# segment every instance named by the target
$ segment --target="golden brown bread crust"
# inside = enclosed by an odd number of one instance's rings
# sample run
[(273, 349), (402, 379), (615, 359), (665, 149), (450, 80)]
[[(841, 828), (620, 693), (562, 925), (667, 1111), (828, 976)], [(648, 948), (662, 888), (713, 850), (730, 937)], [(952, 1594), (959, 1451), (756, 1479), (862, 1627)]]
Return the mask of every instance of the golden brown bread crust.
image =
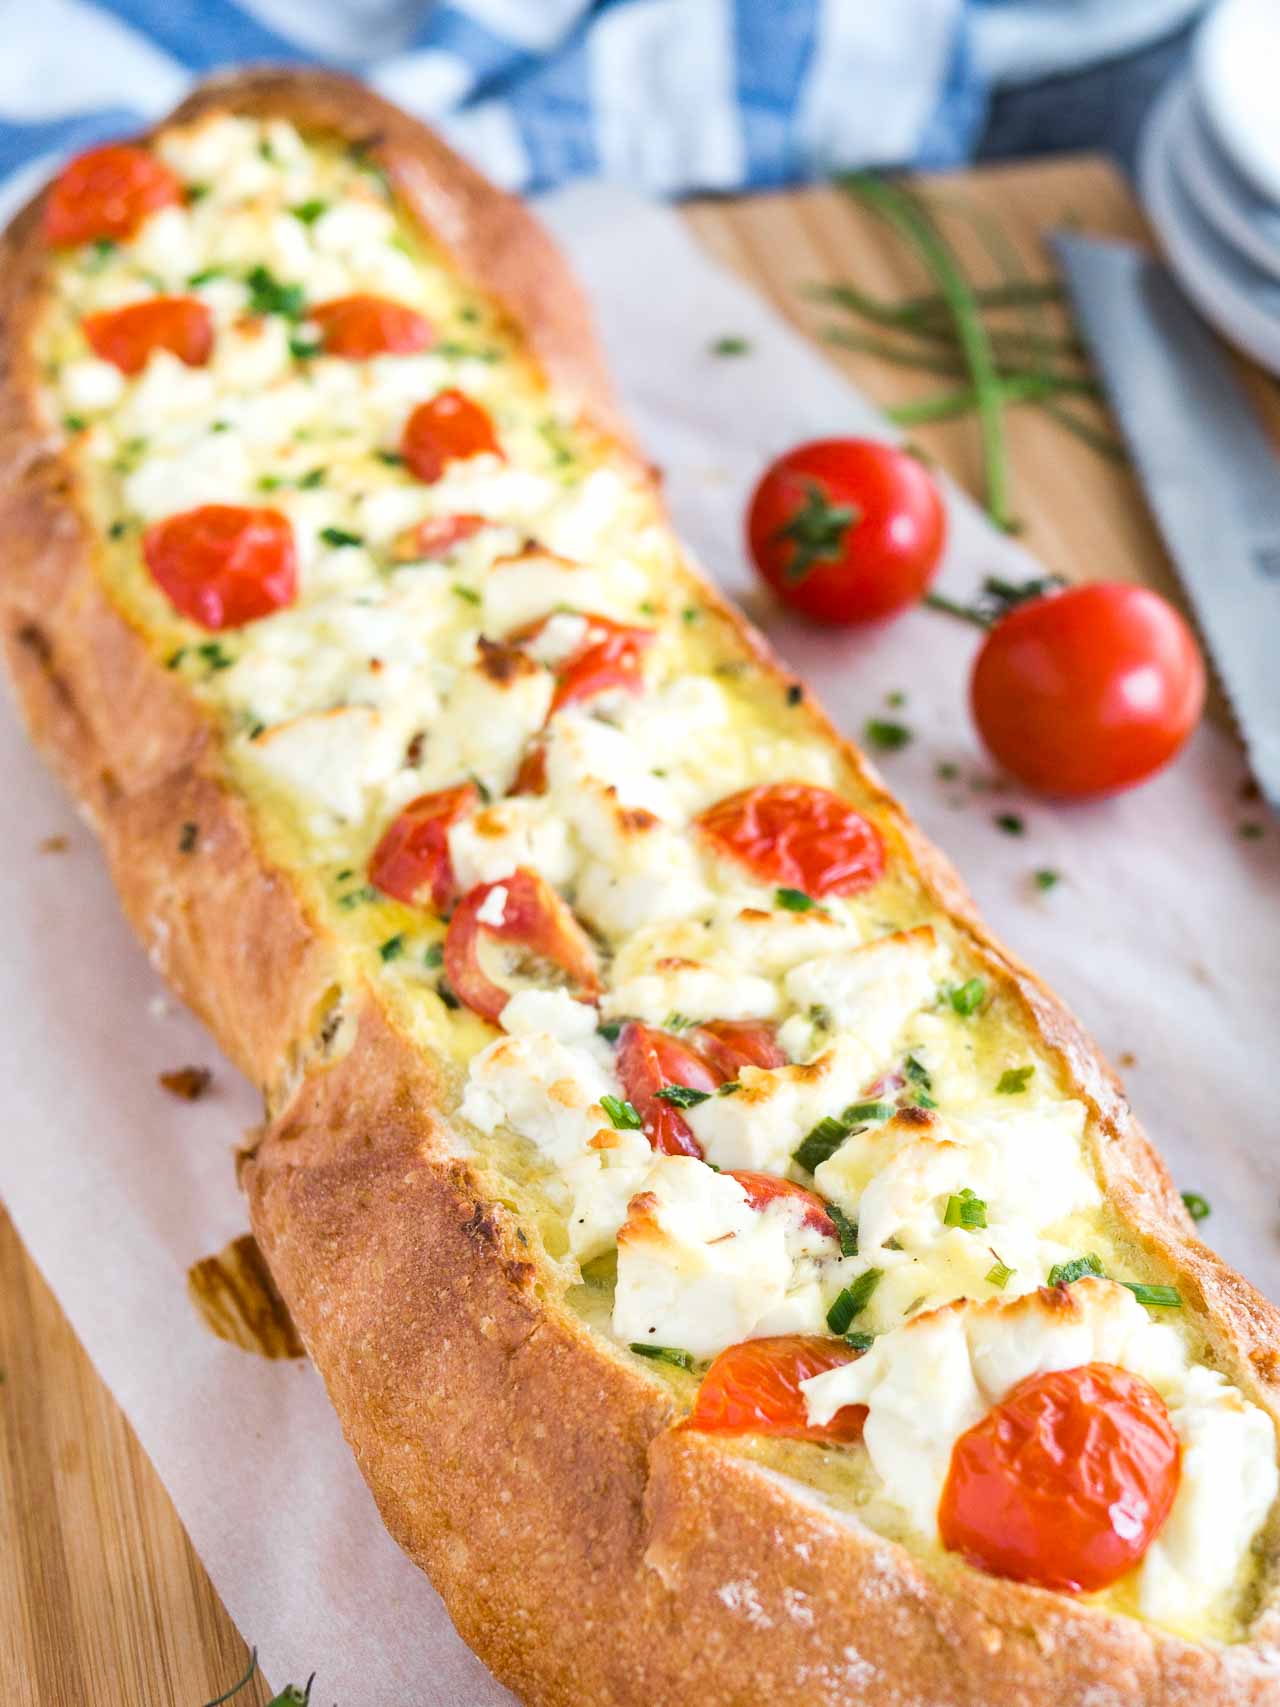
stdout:
[[(125, 906), (164, 972), (268, 1097), (275, 1115), (242, 1168), (256, 1232), (390, 1530), (434, 1580), (463, 1636), (528, 1702), (720, 1707), (876, 1702), (882, 1707), (1119, 1707), (1280, 1703), (1277, 1606), (1264, 1605), (1245, 1644), (1196, 1646), (1056, 1596), (953, 1567), (928, 1573), (906, 1553), (714, 1440), (673, 1429), (668, 1391), (554, 1304), (559, 1283), (435, 1113), (436, 1069), (398, 1033), (369, 990), (346, 994), (359, 1013), (355, 1044), (332, 1065), (315, 1059), (338, 972), (334, 948), (292, 884), (258, 849), (246, 810), (225, 784), (212, 728), (103, 592), (70, 467), (40, 422), (29, 336), (44, 284), (37, 203), (18, 218), (0, 246), (0, 619), (11, 673), (30, 729), (101, 833)], [(206, 84), (174, 117), (225, 109), (279, 117), (373, 145), (402, 191), (474, 281), (504, 301), (552, 378), (606, 429), (619, 430), (579, 297), (556, 252), (524, 209), (483, 182), (420, 126), (353, 84), (321, 74), (259, 71)], [(952, 867), (910, 825), (869, 766), (814, 712), (884, 808), (891, 850), (909, 859), (1010, 989), (1095, 1112), (1101, 1173), (1136, 1238), (1169, 1265), (1232, 1378), (1279, 1416), (1278, 1312), (1194, 1238), (1178, 1197), (1099, 1053), (1048, 990), (988, 937)], [(775, 670), (765, 644), (733, 613), (746, 642)], [(194, 853), (178, 852), (182, 823), (200, 826)]]

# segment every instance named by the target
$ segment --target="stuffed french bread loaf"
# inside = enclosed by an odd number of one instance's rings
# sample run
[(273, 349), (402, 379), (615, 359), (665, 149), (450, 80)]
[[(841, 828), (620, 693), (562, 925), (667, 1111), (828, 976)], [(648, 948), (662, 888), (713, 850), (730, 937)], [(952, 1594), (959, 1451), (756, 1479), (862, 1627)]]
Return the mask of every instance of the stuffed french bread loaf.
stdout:
[(208, 83), (148, 137), (76, 161), (9, 229), (0, 277), (4, 649), (27, 723), (99, 832), (124, 903), (156, 963), (264, 1094), (265, 1118), (241, 1170), (256, 1234), (391, 1533), (429, 1574), (466, 1641), (533, 1703), (895, 1705), (1276, 1703), (1277, 1313), (1202, 1245), (1105, 1062), (1052, 995), (988, 936), (956, 876), (742, 619), (690, 570), (612, 407), (575, 286), (533, 219), (402, 114), (339, 78), (263, 71)]

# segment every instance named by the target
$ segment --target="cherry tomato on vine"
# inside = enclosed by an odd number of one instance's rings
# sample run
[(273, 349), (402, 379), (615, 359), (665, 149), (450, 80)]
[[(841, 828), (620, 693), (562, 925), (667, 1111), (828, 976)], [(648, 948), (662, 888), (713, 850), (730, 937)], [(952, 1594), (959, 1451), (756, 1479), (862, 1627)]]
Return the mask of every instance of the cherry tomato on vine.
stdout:
[(944, 1546), (993, 1574), (1054, 1589), (1092, 1592), (1111, 1585), (1140, 1561), (1167, 1518), (1180, 1483), (1180, 1446), (1163, 1399), (1146, 1381), (1115, 1366), (1100, 1363), (1028, 1377), (956, 1442), (937, 1517)]
[(802, 444), (779, 458), (766, 470), (752, 497), (747, 526), (749, 547), (757, 570), (785, 603), (823, 623), (859, 623), (885, 617), (918, 600), (938, 568), (946, 537), (946, 512), (936, 483), (918, 458), (894, 446), (872, 440), (828, 439)]
[(980, 734), (994, 757), (1028, 787), (1051, 795), (1080, 798), (1123, 790), (1153, 774), (1178, 752), (1199, 719), (1205, 695), (1205, 671), (1199, 648), (1186, 622), (1168, 602), (1149, 589), (1117, 582), (1078, 586), (1018, 605), (994, 625), (978, 653), (970, 685), (972, 711)]

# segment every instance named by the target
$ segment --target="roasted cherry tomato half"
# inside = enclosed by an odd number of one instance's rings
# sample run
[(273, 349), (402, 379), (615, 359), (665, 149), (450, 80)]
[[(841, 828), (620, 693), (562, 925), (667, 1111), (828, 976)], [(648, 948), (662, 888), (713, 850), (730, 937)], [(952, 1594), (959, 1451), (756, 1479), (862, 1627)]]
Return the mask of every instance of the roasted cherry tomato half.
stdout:
[(838, 1237), (837, 1229), (828, 1212), (827, 1204), (818, 1194), (799, 1184), (778, 1176), (749, 1170), (730, 1170), (730, 1177), (736, 1179), (746, 1192), (751, 1206), (761, 1211), (775, 1201), (788, 1200), (803, 1208), (803, 1224), (811, 1230), (832, 1238)]
[(723, 1080), (694, 1048), (669, 1032), (635, 1022), (629, 1022), (620, 1034), (616, 1067), (628, 1098), (643, 1120), (644, 1128), (654, 1149), (664, 1154), (702, 1157), (702, 1149), (679, 1109), (656, 1094), (673, 1084), (712, 1094)]
[(858, 623), (886, 616), (918, 600), (936, 572), (946, 540), (946, 512), (936, 483), (918, 458), (883, 442), (857, 439), (829, 439), (802, 444), (775, 461), (760, 480), (752, 499), (747, 523), (750, 552), (758, 571), (785, 603), (822, 623)]
[(489, 524), (485, 516), (460, 513), (427, 518), (407, 530), (396, 539), (392, 554), (398, 562), (445, 558), (458, 545), (473, 537)]
[(307, 317), (321, 328), (324, 354), (352, 360), (365, 360), (383, 354), (411, 354), (427, 349), (434, 340), (433, 327), (421, 314), (399, 302), (371, 294), (355, 294), (319, 303), (307, 310)]
[(885, 854), (882, 841), (873, 824), (833, 793), (817, 786), (794, 781), (749, 788), (726, 798), (704, 811), (697, 822), (705, 836), (722, 852), (744, 864), (760, 881), (798, 889), (813, 897), (856, 894), (872, 886), (884, 872)]
[[(654, 630), (621, 624), (595, 613), (582, 613), (588, 628), (581, 644), (555, 666), (556, 687), (548, 716), (567, 706), (611, 691), (640, 692), (643, 687), (643, 654), (656, 638)], [(551, 619), (544, 618), (512, 637), (523, 643), (533, 642)]]
[(1053, 1589), (1092, 1592), (1108, 1587), (1139, 1563), (1167, 1518), (1180, 1482), (1180, 1446), (1163, 1399), (1146, 1381), (1119, 1368), (1100, 1363), (1029, 1377), (956, 1442), (938, 1511), (943, 1545), (989, 1573)]
[(165, 349), (191, 368), (205, 365), (213, 349), (214, 331), (212, 315), (205, 304), (191, 297), (161, 297), (147, 299), (118, 309), (87, 316), (82, 327), (94, 354), (132, 376), (142, 371), (154, 350)]
[(88, 151), (71, 161), (54, 183), (45, 202), (42, 232), (49, 243), (63, 248), (99, 240), (121, 241), (132, 237), (148, 215), (162, 207), (182, 201), (182, 183), (162, 161), (145, 149), (131, 144), (112, 144)]
[(787, 1065), (788, 1058), (778, 1045), (773, 1026), (759, 1021), (710, 1021), (702, 1024), (691, 1035), (691, 1040), (702, 1055), (726, 1082), (734, 1078), (743, 1066), (750, 1065), (765, 1069), (771, 1069)]
[(491, 419), (482, 407), (457, 389), (448, 389), (415, 408), (405, 426), (400, 452), (407, 466), (418, 479), (426, 483), (438, 481), (449, 463), (483, 454), (502, 454)]
[(491, 937), (549, 964), (567, 980), (576, 996), (595, 1001), (600, 989), (597, 961), (592, 944), (563, 900), (538, 874), (520, 868), (508, 877), (476, 886), (458, 904), (449, 923), (444, 946), (444, 963), (447, 980), (460, 1001), (496, 1025), (512, 993), (491, 978), (480, 962), (481, 938)]
[(477, 807), (480, 797), (476, 784), (469, 782), (455, 787), (417, 797), (407, 804), (383, 833), (368, 863), (369, 882), (382, 892), (410, 905), (421, 901), (426, 893), (437, 912), (444, 912), (453, 900), (456, 884), (448, 846), (448, 829)]
[(180, 614), (210, 631), (237, 627), (291, 605), (298, 594), (295, 540), (288, 520), (276, 510), (225, 505), (206, 505), (165, 518), (148, 528), (142, 542), (143, 558), (153, 578)]
[(1127, 584), (1095, 583), (1056, 592), (1015, 607), (992, 628), (979, 651), (971, 679), (971, 706), (981, 737), (994, 757), (1028, 787), (1053, 796), (1080, 798), (1120, 791), (1150, 776), (1177, 753), (1199, 720), (1205, 696), (1205, 668), (1195, 639), (1181, 615), (1156, 592)]
[(854, 1360), (863, 1354), (839, 1339), (821, 1336), (785, 1335), (756, 1339), (730, 1346), (715, 1358), (702, 1381), (691, 1414), (682, 1426), (704, 1432), (731, 1434), (749, 1433), (848, 1443), (860, 1440), (867, 1411), (861, 1404), (842, 1407), (826, 1425), (810, 1423), (800, 1383)]

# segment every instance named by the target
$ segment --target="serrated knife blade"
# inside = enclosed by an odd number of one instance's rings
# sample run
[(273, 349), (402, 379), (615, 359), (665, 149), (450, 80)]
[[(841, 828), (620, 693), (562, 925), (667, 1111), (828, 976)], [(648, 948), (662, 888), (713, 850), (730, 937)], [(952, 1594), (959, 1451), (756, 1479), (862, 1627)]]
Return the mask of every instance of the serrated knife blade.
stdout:
[(1157, 524), (1201, 627), (1244, 737), (1256, 781), (1271, 808), (1280, 813), (1280, 460), (1218, 344), (1181, 293), (1167, 268), (1135, 245), (1059, 231), (1048, 239), (1059, 260), (1085, 341), (1091, 350)]

